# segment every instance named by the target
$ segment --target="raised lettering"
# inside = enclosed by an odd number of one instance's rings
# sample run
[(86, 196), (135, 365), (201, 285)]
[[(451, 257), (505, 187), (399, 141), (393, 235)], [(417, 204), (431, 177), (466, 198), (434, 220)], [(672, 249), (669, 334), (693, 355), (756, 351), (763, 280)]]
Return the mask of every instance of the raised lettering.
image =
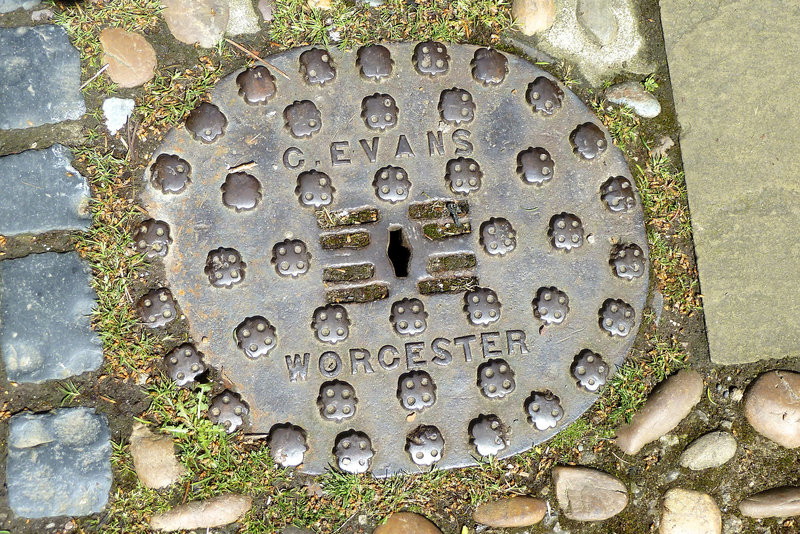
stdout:
[(289, 355), (285, 355), (285, 359), (289, 375), (290, 382), (297, 382), (298, 380), (305, 381), (307, 377), (308, 365), (310, 354), (306, 352), (302, 357), (298, 354), (294, 354), (293, 358)]
[(465, 336), (454, 338), (454, 343), (461, 345), (463, 349), (466, 362), (472, 362), (472, 353), (470, 343), (477, 339), (475, 335), (469, 335)]
[(428, 131), (427, 133), (429, 156), (434, 156), (434, 150), (440, 155), (444, 155), (444, 144), (442, 135), (442, 131), (438, 131), (434, 134), (432, 131)]
[(436, 338), (432, 343), (431, 347), (435, 355), (431, 361), (436, 364), (442, 366), (446, 366), (452, 362), (452, 353), (441, 345), (449, 345), (450, 341), (445, 338)]
[(359, 142), (361, 146), (371, 163), (375, 163), (376, 159), (379, 142), (380, 138), (376, 136), (372, 138), (372, 143), (371, 148), (365, 139), (360, 139)]
[(407, 368), (410, 369), (417, 367), (424, 367), (427, 363), (425, 359), (421, 357), (421, 353), (425, 346), (424, 342), (411, 342), (405, 344), (405, 351), (407, 363)]
[(342, 369), (342, 363), (341, 359), (337, 353), (332, 351), (322, 353), (319, 359), (319, 370), (325, 377), (332, 378), (338, 375)]
[(374, 372), (369, 360), (371, 355), (369, 351), (365, 349), (356, 348), (348, 350), (349, 352), (351, 363), (351, 374), (357, 374), (359, 365), (363, 367), (366, 374), (370, 374)]
[(516, 347), (519, 347), (521, 355), (529, 354), (529, 350), (526, 344), (526, 335), (524, 331), (520, 330), (508, 330), (506, 334), (508, 350), (508, 354), (511, 355), (516, 353)]
[(470, 131), (463, 129), (456, 129), (452, 135), (452, 139), (456, 147), (455, 154), (459, 156), (467, 156), (472, 154), (474, 147), (472, 143), (468, 141), (468, 140), (471, 135)]
[[(392, 370), (398, 367), (400, 359), (399, 356), (399, 352), (394, 346), (390, 345), (385, 345), (379, 350), (378, 355), (378, 361), (381, 367), (385, 370)], [(393, 356), (391, 360), (387, 362), (386, 357), (385, 358), (386, 353), (391, 353)]]
[(396, 158), (405, 157), (414, 157), (414, 153), (405, 135), (401, 134), (399, 137), (396, 150), (395, 156)]
[(284, 166), (288, 169), (296, 169), (302, 167), (305, 163), (302, 150), (296, 147), (289, 147), (284, 151), (282, 159)]
[(499, 332), (486, 332), (481, 334), (481, 341), (484, 359), (486, 359), (493, 355), (502, 354), (502, 349), (497, 348), (497, 343), (499, 342), (500, 338)]
[(349, 141), (335, 141), (330, 144), (330, 148), (331, 164), (334, 166), (339, 166), (351, 163), (351, 159), (343, 157), (345, 154), (345, 150), (349, 148)]

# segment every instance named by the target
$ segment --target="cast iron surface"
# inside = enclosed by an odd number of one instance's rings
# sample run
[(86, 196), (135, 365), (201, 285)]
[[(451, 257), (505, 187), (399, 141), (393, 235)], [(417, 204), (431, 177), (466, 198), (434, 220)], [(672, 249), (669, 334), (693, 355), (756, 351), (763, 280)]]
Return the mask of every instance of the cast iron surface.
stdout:
[[(483, 454), (513, 455), (553, 436), (586, 410), (625, 358), (638, 330), (648, 286), (648, 260), (641, 202), (624, 159), (597, 118), (567, 88), (524, 59), (476, 47), (428, 42), (387, 44), (350, 51), (297, 48), (269, 58), (290, 80), (273, 69), (236, 72), (218, 84), (208, 104), (199, 107), (184, 127), (171, 131), (153, 156), (143, 199), (152, 218), (165, 224), (157, 251), (149, 227), (140, 229), (141, 249), (164, 258), (169, 288), (186, 315), (197, 351), (223, 374), (246, 405), (230, 394), (211, 416), (234, 427), (243, 416), (246, 431), (268, 433), (281, 463), (315, 474), (333, 468), (384, 476), (400, 472), (471, 465)], [(167, 319), (148, 308), (149, 326)]]

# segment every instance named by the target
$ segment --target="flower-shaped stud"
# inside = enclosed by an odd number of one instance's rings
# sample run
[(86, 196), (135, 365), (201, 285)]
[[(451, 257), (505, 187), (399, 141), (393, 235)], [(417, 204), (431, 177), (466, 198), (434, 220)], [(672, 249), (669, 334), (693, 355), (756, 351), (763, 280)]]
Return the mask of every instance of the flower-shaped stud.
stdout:
[(477, 383), (483, 395), (490, 399), (501, 399), (508, 395), (515, 390), (516, 385), (515, 380), (515, 374), (508, 363), (502, 359), (492, 359), (481, 364), (478, 368), (478, 379)]
[(483, 175), (479, 165), (474, 159), (461, 157), (449, 160), (446, 166), (446, 170), (445, 179), (453, 192), (458, 193), (467, 194), (480, 188)]
[(633, 329), (635, 322), (635, 312), (632, 306), (625, 302), (619, 299), (607, 299), (603, 304), (599, 312), (599, 322), (601, 329), (611, 336), (626, 337)]
[(276, 272), (280, 275), (286, 277), (297, 277), (308, 272), (312, 256), (303, 241), (295, 239), (287, 239), (277, 243), (273, 247), (273, 251), (271, 261), (275, 266)]
[(507, 437), (507, 429), (496, 415), (487, 415), (481, 414), (478, 418), (472, 421), (469, 426), (470, 441), (480, 456), (487, 456), (496, 455), (501, 451), (506, 448), (508, 444)]
[(399, 111), (394, 98), (387, 94), (376, 93), (367, 97), (362, 100), (362, 109), (361, 116), (368, 128), (375, 130), (383, 131), (396, 125)]
[(335, 380), (321, 384), (317, 404), (323, 418), (333, 421), (340, 422), (355, 415), (358, 400), (356, 397), (354, 388), (349, 384), (345, 382)]
[(276, 330), (264, 317), (260, 316), (247, 317), (243, 322), (238, 325), (234, 331), (234, 338), (239, 349), (243, 351), (246, 356), (251, 359), (256, 359), (268, 355), (270, 351), (275, 348), (277, 341)]
[(526, 94), (526, 98), (528, 102), (532, 107), (534, 112), (538, 112), (544, 115), (551, 115), (561, 107), (564, 94), (562, 89), (556, 83), (544, 76), (540, 76), (529, 84)]
[(384, 46), (376, 44), (362, 46), (358, 51), (356, 64), (360, 71), (362, 77), (370, 80), (379, 81), (390, 76), (393, 68), (393, 61), (389, 50)]
[(346, 309), (342, 305), (330, 304), (317, 308), (314, 313), (311, 326), (318, 340), (326, 343), (335, 344), (346, 339), (349, 334), (349, 329), (350, 323)]
[(166, 194), (170, 193), (174, 194), (181, 193), (191, 181), (191, 167), (189, 163), (176, 155), (168, 154), (160, 154), (150, 168), (151, 176), (151, 184), (162, 192)]
[(508, 72), (508, 60), (502, 53), (490, 48), (480, 48), (475, 51), (471, 64), (472, 75), (475, 80), (485, 86), (498, 85), (503, 82)]
[(475, 111), (476, 106), (470, 93), (464, 89), (452, 88), (441, 92), (438, 108), (441, 119), (448, 124), (457, 125), (469, 123), (474, 119)]
[(636, 203), (636, 199), (631, 182), (627, 178), (620, 176), (609, 178), (600, 188), (601, 200), (605, 203), (608, 210), (617, 213), (629, 211), (635, 207)]
[(236, 211), (248, 211), (254, 209), (258, 204), (262, 198), (261, 189), (261, 185), (258, 179), (248, 173), (242, 172), (236, 172), (227, 175), (225, 181), (221, 187), (223, 205)]
[(436, 403), (436, 386), (431, 376), (426, 371), (411, 371), (401, 375), (398, 379), (397, 397), (402, 407), (406, 410), (411, 410), (420, 412)]
[(329, 53), (325, 50), (317, 48), (313, 48), (302, 53), (299, 58), (300, 66), (300, 71), (306, 82), (310, 84), (323, 85), (336, 77), (336, 71)]
[(423, 303), (419, 299), (413, 298), (405, 298), (393, 303), (391, 308), (390, 321), (394, 329), (398, 334), (411, 336), (421, 333), (427, 328), (427, 320), (428, 314), (425, 310)]
[(407, 172), (402, 168), (390, 165), (379, 169), (374, 176), (373, 183), (377, 196), (382, 200), (394, 203), (404, 200), (408, 197), (410, 191), (411, 185)]
[(139, 300), (137, 304), (137, 308), (145, 326), (152, 328), (162, 327), (175, 320), (177, 313), (176, 305), (170, 290), (166, 288), (158, 288), (150, 291), (144, 294)]
[(211, 251), (208, 254), (204, 271), (213, 287), (230, 288), (234, 285), (240, 283), (244, 280), (245, 274), (246, 263), (242, 261), (240, 253), (232, 248), (221, 247)]
[(412, 61), (418, 73), (423, 75), (434, 76), (448, 72), (450, 57), (444, 44), (434, 41), (420, 42), (416, 47), (413, 54)]
[(418, 465), (429, 466), (437, 462), (441, 459), (445, 443), (442, 434), (435, 426), (421, 425), (408, 435), (406, 443), (406, 449), (413, 462)]
[(212, 143), (219, 137), (224, 135), (227, 124), (227, 119), (217, 106), (207, 102), (203, 102), (190, 112), (185, 123), (186, 128), (192, 135), (195, 139), (205, 143)]
[(589, 350), (582, 350), (575, 358), (571, 367), (571, 371), (579, 386), (584, 389), (590, 392), (597, 392), (606, 382), (609, 371), (609, 367), (600, 355)]
[(276, 93), (275, 78), (265, 66), (258, 65), (247, 69), (238, 75), (236, 81), (239, 88), (238, 94), (243, 97), (245, 102), (249, 104), (266, 104)]
[(486, 326), (500, 319), (501, 304), (494, 290), (487, 288), (477, 288), (464, 294), (464, 309), (470, 322), (474, 325), (479, 326)]
[(574, 149), (574, 153), (586, 160), (592, 160), (596, 158), (606, 150), (608, 145), (603, 132), (596, 124), (588, 122), (580, 125), (571, 133), (570, 138)]
[(554, 163), (549, 152), (543, 148), (539, 147), (530, 147), (518, 154), (517, 161), (517, 170), (523, 182), (540, 186), (553, 179)]
[(197, 379), (197, 377), (205, 372), (206, 367), (203, 361), (203, 354), (197, 350), (195, 346), (190, 343), (183, 343), (168, 353), (164, 358), (164, 364), (167, 370), (168, 375), (175, 383), (179, 387), (185, 387)]
[(504, 218), (497, 218), (493, 217), (481, 224), (480, 231), (480, 243), (488, 254), (502, 256), (511, 252), (516, 248), (516, 234), (510, 222)]
[(333, 200), (333, 195), (335, 191), (330, 178), (326, 173), (315, 170), (301, 172), (297, 179), (297, 184), (295, 192), (299, 200), (302, 205), (317, 208), (331, 204)]
[(569, 310), (569, 298), (566, 293), (554, 287), (542, 287), (537, 292), (536, 296), (533, 301), (533, 309), (535, 317), (548, 325), (559, 324), (563, 322)]
[(227, 433), (233, 433), (244, 424), (244, 418), (249, 412), (247, 405), (241, 399), (239, 395), (228, 390), (225, 390), (213, 399), (208, 414), (209, 419), (212, 423), (221, 425), (226, 429)]
[(292, 104), (286, 107), (283, 114), (286, 126), (289, 130), (292, 136), (296, 138), (303, 138), (310, 137), (321, 129), (322, 125), (321, 114), (319, 110), (314, 103), (308, 100), (296, 101)]
[(134, 244), (137, 252), (145, 254), (147, 258), (162, 257), (166, 256), (169, 246), (172, 242), (169, 225), (163, 221), (152, 219), (147, 219), (138, 225), (133, 235)]
[(354, 474), (360, 474), (369, 471), (371, 465), (371, 461), (375, 453), (372, 448), (371, 441), (365, 433), (356, 431), (352, 429), (337, 436), (333, 452), (336, 459), (338, 468), (344, 472)]
[(643, 251), (637, 244), (629, 244), (615, 247), (612, 251), (610, 262), (614, 270), (614, 274), (620, 278), (631, 280), (643, 276), (645, 269), (645, 260)]
[(582, 245), (584, 240), (584, 231), (581, 220), (573, 214), (563, 212), (552, 217), (550, 223), (548, 234), (554, 248), (569, 251)]
[(270, 451), (270, 455), (277, 464), (283, 467), (296, 467), (303, 463), (304, 455), (308, 448), (305, 430), (289, 423), (275, 425), (269, 433), (268, 444)]
[(528, 414), (529, 422), (535, 426), (538, 430), (543, 431), (551, 428), (555, 428), (558, 423), (564, 416), (564, 411), (561, 405), (559, 397), (549, 391), (543, 391), (541, 392), (532, 392), (526, 403), (526, 410)]

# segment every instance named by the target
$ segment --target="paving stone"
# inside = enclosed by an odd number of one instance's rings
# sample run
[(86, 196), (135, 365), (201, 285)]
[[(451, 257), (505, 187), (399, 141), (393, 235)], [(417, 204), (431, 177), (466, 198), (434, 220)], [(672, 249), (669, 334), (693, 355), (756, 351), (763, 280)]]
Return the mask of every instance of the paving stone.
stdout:
[(703, 378), (696, 371), (684, 370), (668, 378), (657, 386), (649, 396), (645, 404), (634, 416), (630, 424), (624, 424), (616, 431), (616, 445), (627, 454), (635, 455), (647, 444), (659, 438), (677, 426), (700, 400), (704, 389)]
[[(598, 3), (603, 8), (590, 16), (586, 14), (587, 8), (593, 4), (576, 0), (560, 0), (556, 5), (555, 21), (549, 29), (537, 35), (533, 39), (527, 38), (537, 48), (557, 58), (564, 58), (575, 64), (587, 80), (594, 85), (599, 85), (604, 80), (620, 72), (630, 72), (638, 74), (650, 74), (655, 66), (645, 53), (644, 38), (639, 28), (639, 18), (634, 0), (609, 0)], [(612, 14), (618, 29), (614, 33), (610, 21)], [(601, 39), (610, 41), (601, 44)]]
[[(800, 121), (800, 108), (795, 100), (776, 88), (792, 87), (800, 77), (800, 52), (796, 36), (800, 21), (800, 6), (780, 0), (703, 1), (661, 0), (660, 8), (675, 105), (681, 128), (681, 153), (684, 164), (711, 360), (719, 364), (734, 364), (759, 360), (800, 357), (800, 285), (796, 282), (800, 275), (800, 241), (793, 238), (800, 215), (800, 186), (797, 181), (796, 126)], [(765, 268), (776, 276), (765, 276)], [(779, 303), (780, 313), (772, 312)], [(718, 187), (724, 176), (724, 188)]]
[(173, 440), (168, 436), (155, 433), (149, 430), (147, 426), (137, 421), (134, 425), (130, 439), (130, 450), (138, 478), (144, 486), (155, 489), (166, 487), (178, 481), (186, 472), (185, 467), (179, 463), (175, 454)]
[(547, 503), (540, 499), (522, 496), (515, 496), (488, 502), (479, 505), (473, 513), (473, 519), (478, 523), (496, 528), (519, 527), (534, 525), (542, 520), (547, 511)]
[(91, 327), (90, 316), (97, 295), (90, 286), (90, 276), (88, 267), (75, 252), (59, 253), (32, 254), (24, 258), (5, 260), (0, 263), (0, 347), (8, 379), (15, 382), (38, 383), (51, 379), (61, 379), (97, 369), (104, 360), (100, 340)]
[(152, 516), (150, 524), (153, 529), (167, 531), (202, 529), (208, 529), (223, 526), (237, 521), (252, 508), (252, 498), (246, 495), (232, 494), (224, 494), (207, 500), (190, 502), (176, 507), (171, 510)]
[(788, 517), (800, 515), (800, 487), (787, 487), (789, 486), (770, 489), (750, 496), (744, 499), (739, 505), (739, 509), (743, 516), (754, 518), (783, 517)]
[(695, 491), (678, 488), (672, 488), (665, 495), (661, 515), (660, 534), (721, 534), (721, 512), (714, 500), (707, 494)]
[(115, 97), (111, 97), (104, 100), (102, 106), (105, 118), (105, 122), (108, 129), (112, 135), (116, 134), (119, 130), (125, 126), (134, 109), (135, 103), (134, 99), (124, 99)]
[(229, 8), (226, 0), (162, 0), (164, 8), (162, 13), (170, 31), (177, 40), (187, 44), (193, 44), (198, 43), (201, 47), (208, 48), (214, 47), (222, 38), (227, 26), (229, 18)]
[(411, 533), (418, 534), (442, 534), (436, 525), (424, 517), (418, 514), (406, 512), (393, 513), (385, 522), (374, 530), (373, 534), (407, 534)]
[(611, 475), (591, 468), (579, 467), (557, 466), (552, 469), (552, 476), (555, 486), (558, 503), (567, 518), (580, 521), (601, 521), (609, 518), (619, 513), (628, 505), (628, 494), (626, 486), (619, 480)]
[(641, 84), (635, 81), (626, 81), (608, 88), (605, 92), (606, 99), (610, 102), (621, 105), (627, 105), (638, 115), (644, 118), (653, 118), (659, 115), (661, 111), (661, 106), (657, 98), (643, 88)]
[(257, 33), (260, 29), (258, 22), (259, 18), (253, 6), (252, 0), (225, 0), (229, 8), (229, 18), (225, 34), (232, 36)]
[(0, 13), (7, 13), (19, 9), (23, 9), (27, 10), (37, 6), (41, 3), (41, 0), (0, 0)]
[(130, 88), (139, 86), (152, 79), (157, 63), (156, 52), (144, 36), (118, 28), (106, 28), (101, 33), (99, 37), (103, 52), (101, 62), (109, 65), (106, 72), (112, 81), (124, 88)]
[(0, 130), (20, 129), (78, 119), (84, 115), (86, 108), (80, 88), (80, 58), (77, 50), (71, 45), (64, 29), (53, 25), (41, 25), (33, 27), (0, 28), (0, 100), (3, 104), (0, 108)]
[(793, 448), (800, 446), (800, 373), (789, 371), (778, 370), (765, 373), (759, 376), (749, 387), (744, 401), (744, 413), (748, 421), (756, 431), (784, 447)]
[(276, 5), (275, 0), (258, 0), (258, 8), (262, 16), (264, 22), (271, 22), (274, 18), (274, 13)]
[(555, 19), (555, 5), (554, 0), (514, 0), (512, 7), (512, 16), (524, 35), (532, 35), (546, 30), (551, 27)]
[(88, 205), (90, 194), (87, 182), (71, 165), (72, 154), (67, 147), (55, 145), (45, 150), (32, 150), (0, 158), (0, 186), (4, 201), (0, 203), (0, 234), (8, 236), (29, 233), (38, 233), (55, 230), (87, 230), (91, 221)]
[(680, 465), (688, 468), (692, 470), (701, 470), (718, 467), (727, 462), (735, 456), (737, 449), (737, 442), (734, 436), (728, 432), (718, 431), (709, 433), (695, 440), (682, 454), (680, 458)]
[(14, 416), (10, 419), (6, 476), (9, 504), (14, 513), (24, 518), (36, 518), (62, 516), (83, 516), (101, 511), (107, 502), (112, 480), (110, 435), (105, 416), (95, 413), (93, 409), (79, 407), (58, 409), (46, 414), (25, 413)]

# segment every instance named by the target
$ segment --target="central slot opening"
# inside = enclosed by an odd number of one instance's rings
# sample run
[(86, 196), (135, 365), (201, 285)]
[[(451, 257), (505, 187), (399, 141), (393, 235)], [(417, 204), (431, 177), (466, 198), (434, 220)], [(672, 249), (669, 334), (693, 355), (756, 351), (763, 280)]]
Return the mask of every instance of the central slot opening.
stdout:
[(399, 278), (404, 278), (408, 276), (409, 264), (412, 251), (404, 235), (402, 227), (389, 230), (389, 241), (387, 251), (388, 257), (394, 271), (395, 276)]

